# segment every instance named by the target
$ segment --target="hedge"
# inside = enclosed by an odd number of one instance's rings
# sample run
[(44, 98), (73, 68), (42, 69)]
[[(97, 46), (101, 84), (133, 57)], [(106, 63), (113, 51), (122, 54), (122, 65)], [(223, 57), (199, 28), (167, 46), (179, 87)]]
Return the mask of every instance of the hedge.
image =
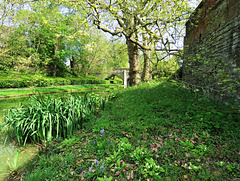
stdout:
[(41, 77), (37, 78), (31, 78), (33, 79), (26, 78), (8, 79), (0, 79), (0, 88), (19, 88), (35, 86), (36, 87), (44, 87), (53, 86), (68, 85), (72, 85), (91, 84), (107, 84), (110, 82), (105, 80), (104, 80), (93, 77), (87, 78), (84, 77), (80, 78), (63, 78), (57, 77), (55, 78)]

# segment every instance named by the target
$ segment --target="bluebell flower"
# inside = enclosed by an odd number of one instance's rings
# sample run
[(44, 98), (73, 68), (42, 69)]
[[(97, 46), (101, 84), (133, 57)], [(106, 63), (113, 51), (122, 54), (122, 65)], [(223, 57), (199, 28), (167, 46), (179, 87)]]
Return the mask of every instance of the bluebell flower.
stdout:
[(95, 140), (94, 143), (95, 144), (96, 144)]
[(104, 167), (104, 163), (101, 164), (103, 165), (99, 168), (103, 169)]
[(94, 169), (91, 167), (89, 167), (89, 171), (92, 171)]
[(98, 167), (99, 166), (99, 162), (100, 161), (96, 160), (95, 165), (96, 163)]
[(105, 130), (103, 128), (100, 132), (102, 133), (100, 134), (104, 134), (105, 132)]

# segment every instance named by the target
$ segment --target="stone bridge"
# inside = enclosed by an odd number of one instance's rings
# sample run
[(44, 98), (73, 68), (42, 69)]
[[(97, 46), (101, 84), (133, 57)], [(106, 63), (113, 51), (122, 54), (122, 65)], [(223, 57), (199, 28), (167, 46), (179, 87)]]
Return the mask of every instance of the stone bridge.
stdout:
[(117, 76), (123, 80), (124, 87), (125, 89), (128, 85), (129, 73), (129, 68), (113, 68), (111, 72), (110, 70), (108, 73), (108, 75), (106, 79), (111, 79), (109, 78)]

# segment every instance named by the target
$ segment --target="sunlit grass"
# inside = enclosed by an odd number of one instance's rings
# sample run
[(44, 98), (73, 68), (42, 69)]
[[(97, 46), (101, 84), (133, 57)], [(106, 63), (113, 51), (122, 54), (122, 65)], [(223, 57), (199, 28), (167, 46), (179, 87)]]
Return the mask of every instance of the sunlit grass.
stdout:
[(55, 86), (70, 85), (94, 84), (109, 84), (109, 81), (101, 79), (98, 78), (90, 75), (87, 77), (83, 76), (79, 76), (79, 77), (68, 75), (71, 77), (48, 77), (41, 74), (32, 74), (20, 72), (8, 71), (0, 71), (0, 88), (10, 88), (29, 87), (33, 86), (38, 87), (45, 87), (55, 85)]
[(39, 178), (46, 180), (148, 180), (233, 180), (237, 178), (239, 174), (239, 125), (238, 121), (240, 117), (239, 111), (233, 109), (229, 106), (222, 106), (200, 95), (196, 95), (185, 89), (175, 82), (157, 82), (149, 84), (144, 84), (137, 88), (130, 88), (120, 91), (110, 96), (109, 101), (106, 103), (104, 111), (100, 111), (99, 116), (83, 123), (83, 129), (64, 140), (59, 139), (49, 142), (38, 162), (39, 166), (25, 177), (25, 180), (35, 180)]
[(3, 96), (21, 95), (35, 94), (44, 93), (64, 92), (79, 91), (79, 90), (94, 89), (102, 88), (115, 87), (121, 86), (122, 85), (117, 85), (99, 84), (83, 84), (85, 85), (67, 86), (63, 86), (44, 88), (31, 88), (19, 90), (15, 89), (16, 90), (12, 89), (11, 91), (11, 89), (3, 91), (0, 91), (0, 97)]

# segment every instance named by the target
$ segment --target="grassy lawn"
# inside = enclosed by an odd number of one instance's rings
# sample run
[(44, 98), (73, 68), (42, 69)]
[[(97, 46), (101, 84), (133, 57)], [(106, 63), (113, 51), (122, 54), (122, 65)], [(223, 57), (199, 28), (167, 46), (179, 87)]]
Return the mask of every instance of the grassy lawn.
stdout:
[(122, 85), (112, 84), (84, 84), (82, 85), (64, 86), (60, 86), (44, 88), (36, 88), (18, 89), (4, 89), (1, 91), (0, 89), (0, 97), (2, 96), (6, 96), (23, 95), (36, 94), (41, 93), (58, 92), (76, 91), (84, 89), (91, 89), (104, 88), (121, 86)]
[[(0, 71), (0, 89), (16, 88), (37, 87), (48, 87), (52, 86), (73, 85), (94, 84), (109, 84), (109, 81), (101, 79), (98, 78), (90, 75), (87, 78), (83, 75), (75, 76), (69, 75), (65, 77), (52, 77), (46, 76), (42, 74), (32, 74), (20, 72), (8, 71)], [(120, 80), (113, 82), (116, 83), (120, 83), (121, 85), (122, 80), (118, 81)]]
[(221, 106), (206, 98), (201, 96), (197, 96), (182, 88), (177, 83), (163, 82), (144, 84), (137, 88), (130, 88), (119, 91), (111, 96), (104, 109), (92, 120), (84, 123), (82, 130), (65, 140), (59, 139), (48, 143), (35, 165), (36, 167), (31, 174), (26, 172), (24, 176), (24, 180), (66, 180), (157, 180), (234, 180), (240, 175), (239, 164), (240, 157), (239, 150), (240, 141), (239, 122), (240, 115), (238, 110), (234, 110), (229, 106)]

